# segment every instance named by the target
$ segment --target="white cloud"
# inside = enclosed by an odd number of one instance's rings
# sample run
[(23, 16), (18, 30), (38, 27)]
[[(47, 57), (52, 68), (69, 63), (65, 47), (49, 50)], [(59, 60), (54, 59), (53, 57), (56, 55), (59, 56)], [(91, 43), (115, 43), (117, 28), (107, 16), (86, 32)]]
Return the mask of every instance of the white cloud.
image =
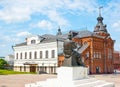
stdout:
[(19, 21), (21, 21), (30, 20), (30, 16), (28, 16), (29, 13), (27, 12), (29, 12), (27, 8), (13, 8), (9, 9), (0, 11), (0, 17), (1, 19), (6, 21), (8, 23)]
[(113, 29), (114, 27), (114, 30), (119, 31), (120, 31), (120, 21), (115, 22), (112, 26)]
[(39, 28), (50, 30), (53, 29), (53, 26), (51, 22), (46, 20), (41, 20), (43, 21), (38, 22), (38, 24), (37, 24)]
[(74, 10), (79, 12), (79, 15), (81, 11), (85, 11), (90, 13), (96, 10), (95, 6), (96, 7), (97, 7), (97, 3), (95, 1), (87, 0), (66, 0), (64, 1), (67, 8), (68, 9), (73, 10), (74, 12)]
[(22, 31), (24, 32), (20, 32), (16, 35), (19, 37), (22, 37), (27, 36), (32, 34), (26, 31)]
[(6, 47), (6, 44), (0, 44), (0, 47)]
[[(58, 25), (67, 25), (65, 24), (69, 25), (68, 21), (63, 17), (64, 16), (60, 14), (61, 10), (65, 10), (65, 12), (68, 11), (68, 12), (72, 10), (72, 11), (76, 10), (75, 11), (78, 12), (77, 10), (81, 11), (85, 10), (84, 11), (90, 12), (94, 11), (94, 6), (96, 5), (94, 1), (86, 0), (87, 1), (81, 0), (41, 0), (43, 1), (39, 0), (26, 0), (22, 1), (18, 0), (3, 0), (0, 5), (2, 5), (3, 8), (0, 11), (0, 19), (1, 19), (7, 22), (7, 23), (18, 22), (22, 22), (28, 20), (32, 19), (31, 18), (31, 15), (37, 13), (35, 12), (42, 14), (46, 16), (51, 20), (49, 21), (53, 21), (58, 23)], [(64, 13), (63, 11), (62, 13)]]
[(50, 20), (56, 23), (60, 26), (68, 26), (69, 24), (69, 22), (56, 11), (55, 10), (51, 10), (48, 12), (48, 16)]

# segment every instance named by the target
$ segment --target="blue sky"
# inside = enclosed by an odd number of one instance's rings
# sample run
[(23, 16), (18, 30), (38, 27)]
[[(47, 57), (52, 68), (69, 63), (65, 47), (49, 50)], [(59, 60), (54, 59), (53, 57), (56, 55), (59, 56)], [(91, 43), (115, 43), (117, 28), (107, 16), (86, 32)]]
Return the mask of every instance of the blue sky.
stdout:
[(104, 20), (103, 19), (104, 24), (107, 24), (107, 29), (110, 34), (112, 38), (112, 39), (116, 40), (115, 46), (115, 50), (120, 51), (120, 0), (0, 0), (0, 56), (5, 56), (9, 54), (13, 54), (12, 45), (14, 45), (18, 43), (24, 42), (26, 37), (31, 34), (37, 34), (42, 35), (47, 33), (50, 34), (56, 34), (58, 27), (60, 26), (63, 33), (64, 33), (70, 30), (74, 30), (78, 31), (86, 29), (90, 31), (93, 31), (95, 26), (97, 22), (96, 18), (98, 17), (98, 10), (99, 6), (103, 6), (102, 12), (101, 13)]

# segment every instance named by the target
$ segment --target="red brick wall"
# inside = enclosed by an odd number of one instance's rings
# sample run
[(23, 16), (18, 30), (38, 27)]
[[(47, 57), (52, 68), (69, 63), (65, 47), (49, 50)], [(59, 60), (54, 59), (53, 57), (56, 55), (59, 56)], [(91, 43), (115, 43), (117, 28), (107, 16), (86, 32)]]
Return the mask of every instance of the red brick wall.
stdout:
[[(87, 37), (83, 38), (75, 38), (72, 40), (82, 45), (85, 43), (83, 42), (88, 42), (86, 43), (90, 46), (82, 53), (82, 58), (84, 58), (84, 62), (87, 67), (89, 67), (89, 72), (94, 74), (94, 73), (98, 72), (96, 70), (97, 67), (99, 67), (99, 73), (113, 73), (113, 57), (109, 58), (108, 57), (109, 52), (108, 54), (109, 49), (111, 49), (111, 53), (113, 53), (113, 45), (114, 45), (112, 40), (110, 39), (105, 39), (94, 37)], [(94, 53), (95, 51), (98, 55), (100, 52), (101, 57), (94, 57)], [(86, 60), (85, 55), (88, 51), (89, 53), (89, 59), (88, 57)]]
[(116, 69), (120, 68), (120, 52), (118, 51), (114, 51), (114, 69)]
[[(90, 36), (92, 37), (78, 38), (73, 38), (73, 42), (74, 40), (75, 42), (80, 44), (81, 46), (85, 43), (87, 43), (89, 45), (87, 49), (81, 54), (85, 65), (87, 67), (89, 67), (89, 72), (92, 74), (98, 73), (97, 72), (99, 66), (99, 73), (113, 73), (114, 68), (113, 67), (113, 55), (111, 55), (111, 58), (108, 57), (110, 49), (112, 54), (113, 54), (114, 47), (114, 43), (112, 39), (111, 38), (109, 39), (100, 38), (94, 37)], [(62, 55), (60, 56), (59, 57), (58, 62), (58, 66), (61, 66), (64, 60), (64, 56)], [(89, 53), (89, 57), (86, 58), (86, 54)], [(96, 53), (96, 57), (95, 55)]]

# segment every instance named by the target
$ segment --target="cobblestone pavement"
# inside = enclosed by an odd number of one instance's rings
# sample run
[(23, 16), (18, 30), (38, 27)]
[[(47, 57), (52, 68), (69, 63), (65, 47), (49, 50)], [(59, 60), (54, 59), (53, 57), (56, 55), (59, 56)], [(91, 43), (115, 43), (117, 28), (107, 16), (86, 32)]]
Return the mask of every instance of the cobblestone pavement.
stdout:
[[(42, 81), (47, 79), (48, 78), (56, 78), (57, 76), (56, 75), (42, 74), (34, 74), (36, 75), (32, 74), (23, 74), (25, 75), (22, 74), (20, 75), (0, 75), (0, 87), (24, 87), (24, 84), (31, 83), (33, 83), (37, 81)], [(101, 75), (90, 75), (90, 77), (96, 77), (94, 78), (104, 80), (110, 82), (114, 82), (115, 83), (115, 87), (120, 87), (120, 74), (103, 74)]]

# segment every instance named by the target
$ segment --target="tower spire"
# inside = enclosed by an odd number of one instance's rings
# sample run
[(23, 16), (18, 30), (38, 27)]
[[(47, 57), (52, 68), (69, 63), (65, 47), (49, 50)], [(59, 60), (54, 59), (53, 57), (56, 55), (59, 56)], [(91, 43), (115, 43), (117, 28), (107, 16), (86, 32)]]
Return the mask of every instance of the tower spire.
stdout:
[(104, 7), (100, 6), (99, 9), (99, 17), (101, 17), (101, 9)]
[(101, 9), (104, 7), (100, 6), (102, 7), (99, 7), (99, 16), (97, 18), (98, 23), (97, 24), (94, 29), (94, 32), (101, 32), (108, 33), (106, 28), (106, 24), (105, 26), (103, 22), (103, 17), (101, 15)]
[(57, 35), (62, 35), (62, 34), (60, 26), (59, 26)]

